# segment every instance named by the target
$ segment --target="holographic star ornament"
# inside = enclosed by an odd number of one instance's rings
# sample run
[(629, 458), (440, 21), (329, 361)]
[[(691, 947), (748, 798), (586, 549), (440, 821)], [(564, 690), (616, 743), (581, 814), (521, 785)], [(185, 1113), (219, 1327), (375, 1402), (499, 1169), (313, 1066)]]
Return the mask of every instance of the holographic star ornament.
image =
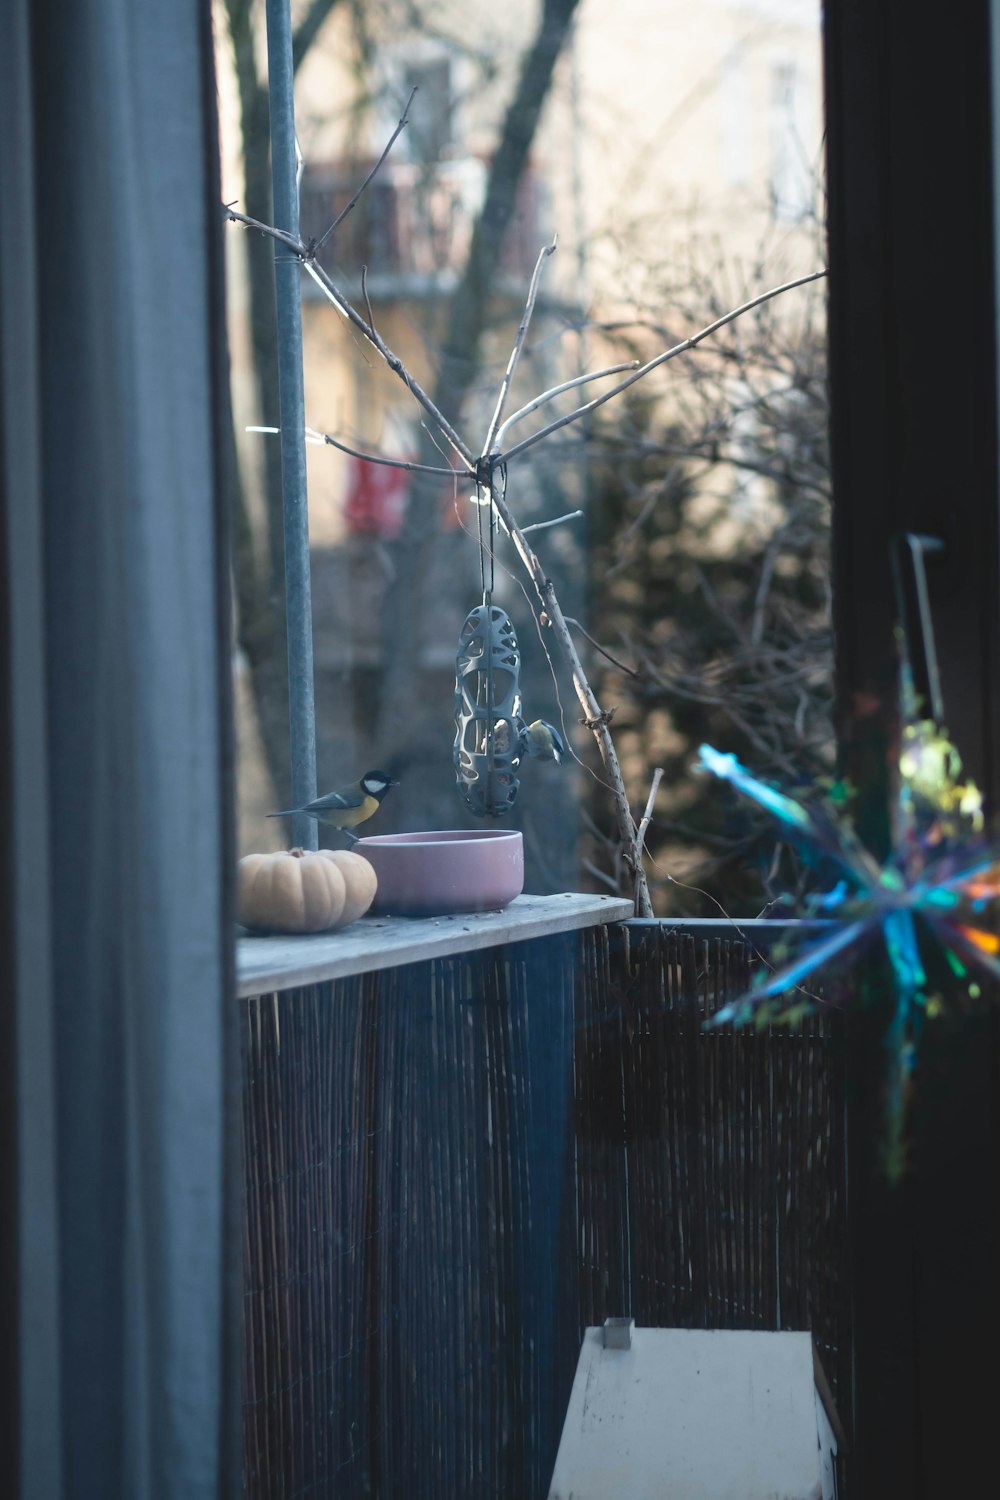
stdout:
[(831, 964), (852, 960), (881, 940), (891, 970), (895, 999), (886, 1042), (889, 1058), (885, 1160), (889, 1176), (898, 1177), (903, 1165), (905, 1113), (924, 1023), (964, 996), (978, 999), (983, 974), (1000, 981), (1000, 938), (996, 929), (1000, 901), (1000, 847), (986, 842), (981, 798), (973, 782), (963, 779), (961, 758), (942, 725), (920, 715), (905, 641), (901, 639), (900, 744), (892, 819), (892, 852), (881, 866), (859, 841), (846, 808), (845, 788), (839, 783), (814, 801), (797, 801), (754, 777), (736, 758), (705, 745), (700, 748), (698, 768), (727, 782), (767, 811), (810, 863), (832, 867), (837, 880), (831, 889), (807, 899), (804, 915), (829, 921), (821, 937), (791, 954), (744, 995), (718, 1011), (706, 1025), (791, 1022), (814, 1010), (816, 999), (801, 987)]

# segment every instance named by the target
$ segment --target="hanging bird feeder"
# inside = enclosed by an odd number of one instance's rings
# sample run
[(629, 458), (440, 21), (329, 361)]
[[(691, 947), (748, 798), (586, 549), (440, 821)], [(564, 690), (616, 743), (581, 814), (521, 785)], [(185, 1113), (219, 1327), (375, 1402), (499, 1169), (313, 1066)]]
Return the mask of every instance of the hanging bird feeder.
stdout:
[(510, 811), (518, 795), (523, 726), (519, 685), (520, 655), (513, 624), (504, 610), (493, 604), (488, 590), (483, 604), (471, 610), (462, 628), (456, 662), (455, 720), (456, 728), (453, 755), (458, 791), (469, 811), (479, 817), (500, 817)]

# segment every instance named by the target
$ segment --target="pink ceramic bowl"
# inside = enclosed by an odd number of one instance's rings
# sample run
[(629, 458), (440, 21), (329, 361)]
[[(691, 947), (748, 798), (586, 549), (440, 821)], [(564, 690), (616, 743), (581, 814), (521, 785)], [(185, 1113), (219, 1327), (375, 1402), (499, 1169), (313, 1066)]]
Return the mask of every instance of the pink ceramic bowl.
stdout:
[(354, 848), (374, 866), (379, 886), (370, 912), (377, 914), (416, 917), (494, 910), (508, 905), (523, 889), (523, 845), (521, 832), (492, 828), (488, 830), (456, 830), (378, 835), (361, 838)]

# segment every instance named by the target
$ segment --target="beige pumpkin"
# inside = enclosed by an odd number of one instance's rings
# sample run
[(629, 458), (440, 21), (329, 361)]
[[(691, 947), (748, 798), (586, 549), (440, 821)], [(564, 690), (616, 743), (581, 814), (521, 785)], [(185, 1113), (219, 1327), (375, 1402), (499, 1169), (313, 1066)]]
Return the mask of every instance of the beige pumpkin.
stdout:
[(270, 854), (250, 854), (239, 862), (237, 892), (237, 919), (243, 926), (259, 931), (294, 933), (320, 932), (347, 925), (368, 909), (375, 895), (376, 875), (368, 861), (344, 851), (292, 849)]
[(322, 855), (339, 869), (344, 879), (346, 890), (345, 906), (342, 913), (335, 925), (341, 927), (348, 925), (366, 912), (373, 902), (377, 888), (377, 875), (371, 863), (361, 855), (346, 850), (322, 850)]
[(340, 870), (319, 852), (295, 849), (269, 854), (250, 854), (239, 862), (237, 894), (237, 919), (243, 925), (254, 930), (289, 933), (302, 933), (328, 930), (340, 920), (346, 901), (346, 886)]

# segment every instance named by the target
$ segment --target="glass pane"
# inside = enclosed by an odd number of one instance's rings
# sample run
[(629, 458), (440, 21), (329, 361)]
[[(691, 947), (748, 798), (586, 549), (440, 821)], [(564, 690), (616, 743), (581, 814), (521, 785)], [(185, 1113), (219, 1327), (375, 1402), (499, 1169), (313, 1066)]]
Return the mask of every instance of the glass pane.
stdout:
[[(525, 945), (251, 1004), (247, 1014), (248, 1233), (256, 1255), (247, 1311), (259, 1354), (248, 1404), (258, 1493), (280, 1480), (284, 1493), (395, 1494), (410, 1463), (429, 1494), (545, 1493), (585, 1325), (627, 1312), (654, 1326), (815, 1330), (835, 1389), (849, 1363), (843, 1292), (843, 1140), (833, 1023), (817, 1018), (793, 1039), (701, 1032), (700, 1021), (740, 993), (767, 940), (748, 920), (792, 913), (810, 877), (766, 824), (693, 766), (705, 742), (792, 791), (833, 771), (820, 27), (819, 0), (625, 0), (612, 7), (553, 0), (498, 7), (364, 2), (331, 7), (296, 76), (303, 242), (324, 241), (316, 262), (378, 335), (375, 344), (302, 274), (319, 793), (350, 790), (375, 767), (395, 782), (360, 834), (513, 828), (523, 833), (526, 894), (634, 892), (600, 727), (608, 726), (635, 832), (659, 770), (643, 861), (655, 915), (721, 920), (711, 940), (658, 928)], [(243, 489), (235, 551), (241, 853), (286, 847), (288, 783), (277, 437), (246, 430), (278, 425), (269, 240), (230, 225), (234, 411)], [(227, 144), (227, 200), (268, 219), (263, 14), (246, 0), (225, 0), (229, 31), (218, 38)], [(490, 473), (502, 508), (524, 530), (520, 550), (487, 500)], [(408, 124), (360, 196), (414, 89)], [(351, 835), (322, 826), (321, 843), (343, 849)], [(480, 464), (502, 400), (493, 464)]]
[[(527, 75), (539, 15), (526, 3), (502, 27), (487, 15), (370, 5), (331, 15), (307, 50), (296, 78), (303, 238), (321, 237), (374, 166), (415, 86), (408, 126), (318, 259), (477, 455), (484, 442), (540, 248), (558, 236), (558, 252), (547, 260), (506, 415), (585, 372), (658, 355), (759, 294), (823, 267), (819, 7), (811, 3), (676, 3), (596, 13), (551, 7), (559, 56)], [(658, 765), (665, 771), (645, 847), (654, 910), (669, 914), (758, 913), (800, 878), (764, 830), (690, 770), (702, 740), (735, 752), (762, 776), (809, 783), (831, 768), (824, 284), (820, 280), (760, 304), (593, 412), (516, 455), (501, 472), (520, 526), (573, 517), (530, 535), (612, 731), (636, 821)], [(308, 449), (319, 793), (347, 785), (377, 766), (398, 780), (372, 832), (472, 826), (454, 778), (454, 668), (461, 622), (486, 589), (509, 614), (519, 640), (523, 720), (552, 722), (571, 752), (561, 763), (522, 757), (511, 823), (524, 831), (528, 890), (628, 889), (609, 779), (536, 590), (508, 537), (490, 537), (489, 516), (450, 441), (361, 334), (303, 277), (307, 422), (356, 453), (321, 445)], [(263, 813), (288, 804), (277, 439), (243, 430), (278, 424), (268, 242), (231, 232), (235, 406), (244, 496), (236, 561), (242, 849), (281, 846), (286, 829)], [(267, 218), (267, 149), (260, 16), (231, 0), (244, 72), (223, 45), (229, 197)], [(616, 383), (611, 376), (554, 398), (510, 429), (507, 448)], [(458, 473), (426, 475), (369, 462), (361, 453)]]

